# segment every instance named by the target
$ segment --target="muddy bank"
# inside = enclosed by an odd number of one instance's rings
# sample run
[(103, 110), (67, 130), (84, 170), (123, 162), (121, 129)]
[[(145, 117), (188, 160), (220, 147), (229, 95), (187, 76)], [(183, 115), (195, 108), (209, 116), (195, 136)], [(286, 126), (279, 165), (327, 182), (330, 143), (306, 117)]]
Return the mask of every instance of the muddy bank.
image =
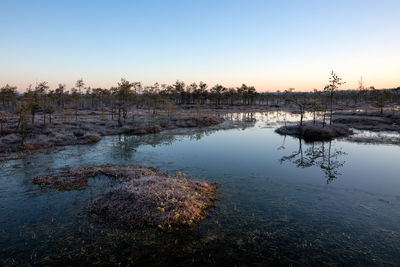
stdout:
[(136, 165), (103, 165), (88, 167), (80, 167), (56, 174), (34, 178), (33, 183), (45, 188), (53, 188), (59, 190), (70, 190), (81, 189), (88, 186), (88, 179), (102, 174), (117, 180), (118, 184), (105, 193), (98, 196), (88, 204), (88, 210), (92, 215), (101, 217), (112, 222), (127, 225), (132, 227), (155, 226), (164, 229), (169, 229), (185, 225), (191, 225), (206, 217), (209, 209), (214, 206), (213, 202), (216, 198), (216, 192), (217, 186), (203, 181), (187, 179), (185, 173), (174, 177), (164, 173), (157, 172), (155, 169)]
[(306, 124), (301, 127), (298, 125), (283, 126), (276, 129), (276, 132), (282, 135), (289, 135), (298, 137), (303, 139), (306, 141), (328, 141), (334, 139), (334, 138), (345, 137), (352, 135), (353, 131), (347, 127), (343, 125), (327, 125), (323, 128), (321, 124), (312, 125), (314, 124)]
[(53, 119), (52, 123), (45, 126), (39, 120), (33, 124), (29, 123), (26, 127), (24, 135), (24, 144), (22, 144), (22, 136), (20, 131), (16, 131), (17, 118), (9, 118), (7, 128), (0, 137), (0, 160), (6, 160), (11, 159), (10, 153), (54, 146), (61, 146), (79, 144), (85, 144), (97, 142), (105, 135), (127, 134), (140, 135), (159, 132), (167, 129), (184, 128), (202, 127), (220, 124), (225, 120), (217, 116), (206, 115), (181, 112), (173, 115), (169, 115), (163, 114), (156, 116), (151, 115), (143, 112), (133, 115), (125, 121), (119, 122), (115, 120), (108, 119), (102, 115), (85, 112), (87, 113), (80, 115), (78, 120), (66, 120), (65, 117), (57, 117)]

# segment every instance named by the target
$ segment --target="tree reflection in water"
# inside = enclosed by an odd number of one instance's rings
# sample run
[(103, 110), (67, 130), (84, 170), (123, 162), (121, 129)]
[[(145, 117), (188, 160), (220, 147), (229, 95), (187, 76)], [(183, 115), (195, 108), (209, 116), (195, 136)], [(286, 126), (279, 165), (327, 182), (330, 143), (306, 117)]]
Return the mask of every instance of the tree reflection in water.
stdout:
[[(322, 142), (318, 142), (306, 143), (300, 138), (298, 138), (298, 142), (299, 146), (297, 151), (295, 151), (288, 155), (281, 158), (280, 161), (281, 164), (288, 161), (300, 168), (307, 168), (313, 166), (319, 166), (324, 173), (324, 174), (328, 184), (342, 174), (338, 170), (346, 163), (341, 157), (347, 154), (347, 153), (336, 147), (332, 148), (332, 141)], [(283, 143), (277, 150), (284, 150), (285, 146), (286, 136), (284, 136)]]
[(225, 115), (224, 119), (229, 119), (235, 123), (234, 127), (225, 127), (222, 125), (217, 125), (205, 127), (181, 128), (170, 130), (166, 130), (156, 134), (136, 135), (129, 135), (123, 134), (114, 139), (111, 153), (127, 159), (131, 158), (133, 154), (132, 152), (136, 152), (139, 147), (143, 145), (150, 145), (153, 147), (160, 145), (171, 145), (182, 138), (189, 138), (189, 140), (199, 140), (216, 132), (222, 130), (237, 128), (244, 130), (255, 126), (256, 120), (254, 113), (241, 113), (233, 114), (234, 113)]

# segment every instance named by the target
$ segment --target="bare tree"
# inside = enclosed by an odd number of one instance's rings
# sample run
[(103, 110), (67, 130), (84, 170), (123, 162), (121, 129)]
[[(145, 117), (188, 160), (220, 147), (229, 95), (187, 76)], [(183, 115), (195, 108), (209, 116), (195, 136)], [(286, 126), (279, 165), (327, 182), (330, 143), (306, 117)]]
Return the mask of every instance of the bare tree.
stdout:
[(332, 70), (331, 75), (331, 76), (329, 79), (329, 84), (325, 86), (324, 91), (328, 92), (329, 93), (330, 103), (330, 125), (332, 124), (333, 108), (333, 97), (335, 92), (339, 87), (345, 83), (346, 82), (343, 82), (341, 78), (339, 78), (337, 74), (335, 74)]

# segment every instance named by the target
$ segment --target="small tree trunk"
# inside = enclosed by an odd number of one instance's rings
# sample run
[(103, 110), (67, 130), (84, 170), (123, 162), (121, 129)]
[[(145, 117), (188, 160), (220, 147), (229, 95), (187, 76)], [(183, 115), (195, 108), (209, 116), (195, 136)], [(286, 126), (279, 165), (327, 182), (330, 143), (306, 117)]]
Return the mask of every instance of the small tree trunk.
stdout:
[(118, 125), (121, 126), (122, 125), (121, 122), (121, 106), (119, 106), (118, 109)]
[(303, 107), (301, 107), (301, 111), (300, 122), (300, 129), (302, 127), (303, 123)]
[(21, 143), (22, 147), (24, 145), (25, 135), (25, 126), (24, 124), (26, 123), (22, 122), (21, 125)]
[(314, 108), (313, 117), (313, 125), (315, 125), (316, 119), (316, 111)]
[(127, 108), (128, 107), (124, 106), (123, 110), (123, 114), (124, 122), (126, 120), (128, 111), (127, 112)]
[(333, 109), (333, 94), (331, 94), (331, 98), (330, 109), (330, 126), (332, 123)]
[(16, 131), (18, 131), (21, 121), (21, 117), (20, 117), (17, 124)]

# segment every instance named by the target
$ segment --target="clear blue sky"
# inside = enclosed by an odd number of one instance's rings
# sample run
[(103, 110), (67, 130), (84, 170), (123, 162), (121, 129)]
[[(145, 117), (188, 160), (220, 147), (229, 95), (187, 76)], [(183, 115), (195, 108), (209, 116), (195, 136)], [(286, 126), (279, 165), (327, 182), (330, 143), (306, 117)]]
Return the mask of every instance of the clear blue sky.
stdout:
[(227, 86), (238, 86), (243, 83), (256, 86), (259, 91), (283, 89), (291, 87), (301, 90), (321, 89), (327, 81), (331, 70), (335, 70), (347, 83), (346, 87), (356, 87), (358, 79), (363, 76), (367, 86), (384, 87), (400, 86), (400, 0), (367, 0), (327, 1), (323, 0), (229, 1), (225, 0), (139, 1), (76, 1), (50, 0), (46, 1), (0, 0), (0, 87), (7, 83), (17, 85), (21, 92), (31, 83), (47, 80), (53, 87), (59, 82), (66, 83), (69, 88), (81, 77), (92, 87), (109, 87), (116, 84), (121, 77), (149, 84), (156, 82), (171, 83), (178, 79), (187, 82), (204, 81), (212, 85), (218, 82)]

